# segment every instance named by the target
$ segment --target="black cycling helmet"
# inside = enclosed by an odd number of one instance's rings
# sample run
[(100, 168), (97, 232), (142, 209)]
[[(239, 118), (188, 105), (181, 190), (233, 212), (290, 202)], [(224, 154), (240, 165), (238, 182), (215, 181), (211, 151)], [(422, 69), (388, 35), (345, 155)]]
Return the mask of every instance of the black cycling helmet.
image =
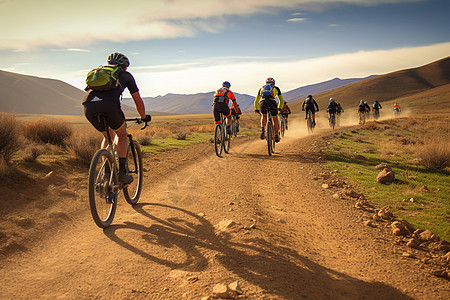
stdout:
[(123, 68), (125, 68), (129, 66), (130, 64), (129, 60), (124, 54), (115, 52), (109, 55), (107, 60), (109, 64), (116, 64)]
[(227, 88), (231, 87), (231, 85), (229, 81), (224, 81), (222, 84), (223, 87), (229, 87)]
[(307, 98), (312, 98), (312, 95), (308, 95)]

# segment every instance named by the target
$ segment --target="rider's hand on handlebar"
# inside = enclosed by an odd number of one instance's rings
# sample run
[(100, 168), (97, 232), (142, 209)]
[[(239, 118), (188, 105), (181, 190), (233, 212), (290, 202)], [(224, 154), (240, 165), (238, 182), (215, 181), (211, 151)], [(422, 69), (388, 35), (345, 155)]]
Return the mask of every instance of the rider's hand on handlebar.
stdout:
[(151, 120), (151, 115), (147, 115), (149, 114), (145, 115), (145, 118), (141, 118), (142, 121), (145, 122), (150, 122)]
[(259, 110), (255, 110), (255, 114), (256, 113), (260, 114), (260, 111)]

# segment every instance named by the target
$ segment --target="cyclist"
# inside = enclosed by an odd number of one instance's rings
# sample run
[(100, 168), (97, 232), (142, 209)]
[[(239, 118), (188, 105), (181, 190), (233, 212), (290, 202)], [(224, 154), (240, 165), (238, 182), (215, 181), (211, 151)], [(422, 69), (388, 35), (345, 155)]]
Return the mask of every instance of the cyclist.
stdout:
[[(275, 79), (270, 77), (266, 79), (266, 84), (260, 88), (255, 99), (254, 103), (255, 113), (261, 113), (261, 139), (265, 138), (265, 128), (267, 121), (267, 112), (272, 116), (275, 134), (275, 142), (280, 142), (279, 132), (278, 109), (284, 106), (284, 100), (281, 91), (279, 87), (275, 86)], [(276, 97), (278, 97), (278, 102), (277, 104)]]
[(312, 95), (308, 95), (305, 99), (302, 105), (302, 111), (306, 111), (306, 115), (305, 120), (306, 120), (308, 116), (308, 112), (311, 111), (313, 119), (313, 126), (317, 125), (316, 124), (315, 119), (315, 114), (316, 110), (318, 112), (319, 110), (317, 102), (313, 99)]
[(336, 102), (337, 106), (336, 119), (336, 123), (339, 127), (341, 114), (342, 113), (344, 112), (344, 110), (341, 105), (340, 103)]
[(280, 111), (280, 115), (285, 119), (286, 129), (288, 128), (288, 115), (291, 114), (291, 110), (286, 101), (285, 100), (283, 108)]
[(369, 118), (370, 110), (371, 110), (370, 107), (366, 101), (364, 101), (365, 112), (367, 116), (367, 118)]
[[(83, 101), (84, 110), (85, 116), (92, 125), (105, 136), (104, 137), (100, 147), (104, 148), (108, 145), (107, 134), (106, 130), (109, 130), (111, 137), (118, 136), (117, 152), (119, 159), (119, 183), (128, 184), (132, 182), (133, 178), (126, 173), (127, 139), (127, 135), (125, 117), (121, 107), (120, 101), (123, 91), (127, 88), (133, 98), (137, 111), (144, 122), (151, 122), (151, 116), (145, 113), (145, 106), (140, 94), (134, 78), (127, 70), (130, 64), (129, 60), (124, 54), (115, 52), (109, 55), (107, 59), (108, 64), (119, 66), (121, 68), (118, 75), (119, 81), (119, 85), (109, 90), (101, 91), (95, 91), (86, 87), (87, 93)], [(105, 128), (103, 121), (98, 117), (97, 113), (104, 113), (109, 128)]]
[(230, 89), (231, 85), (227, 80), (222, 83), (222, 87), (217, 90), (214, 95), (213, 108), (213, 112), (215, 124), (221, 124), (220, 113), (222, 113), (227, 119), (226, 123), (226, 128), (227, 134), (231, 134), (231, 127), (230, 129), (231, 121), (231, 111), (228, 105), (230, 99), (236, 107), (238, 106), (234, 94)]
[(397, 103), (395, 103), (393, 108), (394, 112), (398, 113), (402, 111), (401, 110)]
[(372, 106), (372, 110), (374, 114), (374, 117), (378, 117), (379, 115), (379, 109), (382, 109), (382, 107), (380, 103), (379, 104), (378, 100), (375, 100)]
[(366, 108), (364, 104), (364, 101), (362, 100), (361, 99), (358, 107), (358, 113), (360, 114), (364, 114), (366, 112)]
[(329, 122), (332, 115), (332, 114), (336, 114), (338, 110), (338, 106), (334, 99), (332, 98), (330, 98), (329, 101), (330, 102), (327, 108), (328, 116), (328, 117)]
[[(237, 103), (237, 102), (232, 102), (230, 109), (231, 109), (231, 115), (235, 115), (236, 117), (236, 132), (239, 132), (239, 125), (240, 121), (239, 120), (242, 113), (238, 104)], [(236, 103), (236, 105), (234, 104)]]

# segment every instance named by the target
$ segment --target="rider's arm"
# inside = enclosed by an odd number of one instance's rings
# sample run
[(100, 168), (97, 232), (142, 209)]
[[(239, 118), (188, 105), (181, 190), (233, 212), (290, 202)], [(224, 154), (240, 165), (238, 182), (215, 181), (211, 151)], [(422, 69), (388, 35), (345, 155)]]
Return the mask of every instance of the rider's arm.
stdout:
[(259, 89), (256, 98), (255, 96), (254, 107), (255, 110), (259, 110), (259, 102), (261, 98), (260, 92), (261, 94), (261, 89)]
[(284, 99), (282, 95), (281, 90), (277, 87), (275, 87), (277, 92), (278, 100), (279, 98), (278, 105), (278, 109), (280, 109), (284, 107)]
[(142, 119), (146, 117), (145, 112), (145, 105), (140, 95), (139, 91), (132, 94), (131, 95), (134, 101), (136, 108), (138, 112)]
[(319, 108), (317, 103), (314, 99), (313, 102), (313, 103), (316, 108), (316, 111), (319, 111)]

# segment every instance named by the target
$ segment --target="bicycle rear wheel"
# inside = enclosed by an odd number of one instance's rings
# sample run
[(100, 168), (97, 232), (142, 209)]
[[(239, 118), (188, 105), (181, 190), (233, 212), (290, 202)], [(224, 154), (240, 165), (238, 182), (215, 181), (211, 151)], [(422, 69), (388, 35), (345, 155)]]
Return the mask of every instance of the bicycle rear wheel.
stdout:
[(232, 136), (233, 134), (235, 138), (237, 135), (237, 122), (236, 117), (234, 114), (232, 117), (232, 126), (231, 128), (232, 132)]
[(335, 128), (335, 122), (336, 124), (335, 119), (335, 115), (331, 115), (330, 120), (330, 128), (331, 126), (334, 131)]
[(133, 141), (133, 148), (130, 143), (128, 146), (127, 153), (127, 168), (128, 174), (133, 177), (132, 183), (123, 188), (124, 196), (127, 202), (132, 205), (137, 203), (141, 194), (143, 178), (143, 169), (142, 154), (139, 143), (137, 141)]
[(223, 148), (223, 140), (222, 125), (220, 124), (216, 124), (215, 128), (215, 132), (214, 143), (216, 155), (219, 157), (221, 157)]
[(309, 113), (307, 120), (307, 128), (309, 133), (312, 133), (313, 131), (313, 122), (312, 117)]
[(231, 134), (229, 134), (225, 131), (227, 130), (223, 130), (223, 136), (224, 134), (223, 142), (223, 146), (225, 153), (229, 153), (230, 146), (231, 142)]
[(274, 142), (275, 144), (274, 138), (273, 123), (268, 120), (267, 124), (266, 137), (267, 138), (268, 154), (271, 156), (274, 151)]
[(94, 156), (91, 162), (89, 173), (89, 185), (88, 189), (89, 193), (89, 201), (91, 213), (95, 223), (102, 228), (108, 227), (112, 223), (115, 213), (117, 205), (117, 194), (118, 190), (117, 177), (114, 170), (114, 159), (111, 153), (104, 149), (100, 149)]

